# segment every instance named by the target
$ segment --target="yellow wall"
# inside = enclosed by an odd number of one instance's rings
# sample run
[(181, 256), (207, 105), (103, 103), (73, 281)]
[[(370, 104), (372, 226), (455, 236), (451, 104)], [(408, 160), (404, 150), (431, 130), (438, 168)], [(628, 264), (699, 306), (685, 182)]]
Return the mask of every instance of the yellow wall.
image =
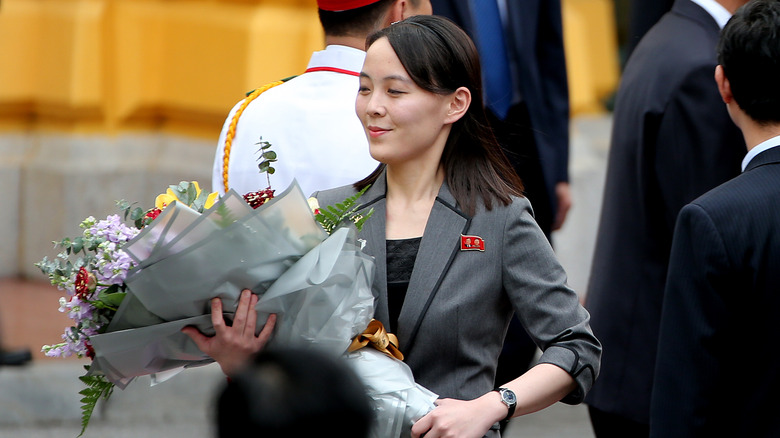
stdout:
[(570, 92), (570, 101), (571, 113), (575, 116), (583, 114), (604, 112), (604, 101), (610, 97), (617, 87), (620, 72), (617, 42), (617, 33), (613, 0), (562, 0), (565, 51)]
[[(227, 112), (243, 93), (267, 82), (302, 72), (311, 52), (323, 46), (314, 0), (1, 0), (0, 5), (0, 129), (28, 128), (76, 132), (113, 131), (128, 129), (170, 131), (214, 138)], [(610, 0), (563, 0), (564, 27), (573, 115), (604, 110), (600, 102), (616, 87), (618, 71), (614, 14)]]
[(322, 48), (323, 40), (313, 0), (1, 0), (0, 10), (0, 129), (28, 127), (76, 132), (159, 129), (215, 137), (229, 109), (245, 92), (266, 82), (302, 72), (312, 51)]

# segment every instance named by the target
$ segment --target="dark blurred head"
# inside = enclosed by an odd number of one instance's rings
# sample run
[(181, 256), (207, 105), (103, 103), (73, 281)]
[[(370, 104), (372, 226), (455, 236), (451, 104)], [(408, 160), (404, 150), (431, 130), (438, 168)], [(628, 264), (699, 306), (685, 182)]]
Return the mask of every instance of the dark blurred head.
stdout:
[(384, 27), (384, 20), (390, 8), (396, 0), (379, 0), (374, 2), (360, 7), (343, 10), (325, 10), (319, 7), (319, 18), (326, 35), (335, 36), (350, 36), (357, 37), (366, 35), (377, 29)]
[(267, 438), (320, 436), (331, 433), (344, 438), (364, 438), (368, 436), (373, 416), (369, 399), (361, 382), (343, 360), (310, 350), (288, 349), (270, 349), (260, 353), (250, 365), (231, 379), (218, 398), (217, 413), (218, 437), (223, 438), (244, 437), (249, 430), (255, 436)]
[(753, 0), (737, 10), (722, 31), (718, 47), (718, 60), (730, 85), (732, 94), (737, 104), (751, 119), (762, 124), (774, 124), (780, 122), (780, 0)]

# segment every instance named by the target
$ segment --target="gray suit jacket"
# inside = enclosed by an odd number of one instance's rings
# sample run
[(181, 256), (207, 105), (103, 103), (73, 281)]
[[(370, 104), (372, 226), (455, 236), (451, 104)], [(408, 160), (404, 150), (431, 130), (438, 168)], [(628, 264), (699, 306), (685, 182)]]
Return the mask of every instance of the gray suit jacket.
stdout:
[[(458, 209), (454, 198), (444, 183), (433, 206), (420, 246), (396, 330), (401, 350), (417, 381), (442, 397), (470, 400), (482, 395), (503, 382), (494, 382), (497, 361), (513, 311), (518, 312), (520, 320), (543, 353), (540, 362), (555, 364), (570, 373), (577, 380), (578, 388), (563, 401), (579, 403), (598, 375), (601, 346), (589, 328), (589, 315), (579, 304), (577, 295), (566, 285), (566, 276), (544, 235), (533, 220), (530, 204), (526, 199), (518, 198), (509, 206), (494, 206), (490, 212), (481, 207), (472, 218)], [(386, 267), (385, 203), (386, 183), (384, 173), (359, 200), (363, 212), (374, 209), (373, 215), (365, 224), (358, 237), (366, 241), (365, 252), (376, 259), (376, 275), (373, 287), (377, 297), (375, 317), (388, 326)], [(351, 185), (314, 194), (322, 206), (334, 204), (355, 193)], [(461, 250), (461, 235), (479, 236), (485, 243), (485, 251)]]

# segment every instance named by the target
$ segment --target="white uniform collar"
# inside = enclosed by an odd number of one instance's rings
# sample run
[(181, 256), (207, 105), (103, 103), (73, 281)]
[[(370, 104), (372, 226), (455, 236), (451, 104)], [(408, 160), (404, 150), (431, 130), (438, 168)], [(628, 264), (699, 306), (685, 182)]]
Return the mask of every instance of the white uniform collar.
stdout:
[(722, 30), (725, 25), (732, 15), (727, 9), (715, 0), (690, 0), (701, 7), (710, 14), (717, 23)]
[(361, 72), (366, 53), (364, 51), (350, 47), (341, 45), (328, 45), (325, 50), (314, 52), (310, 59), (307, 69), (325, 67), (336, 67), (356, 72)]
[(742, 171), (744, 171), (751, 160), (760, 153), (765, 151), (774, 147), (780, 146), (780, 136), (776, 136), (769, 139), (757, 145), (750, 150), (744, 158), (742, 162)]

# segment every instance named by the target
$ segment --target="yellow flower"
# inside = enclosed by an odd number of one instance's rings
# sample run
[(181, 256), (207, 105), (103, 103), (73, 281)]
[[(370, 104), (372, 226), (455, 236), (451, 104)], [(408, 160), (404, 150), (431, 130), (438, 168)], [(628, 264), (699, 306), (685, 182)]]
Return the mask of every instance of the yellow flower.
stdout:
[(219, 193), (217, 192), (212, 192), (207, 198), (204, 204), (204, 209), (208, 209), (212, 207), (217, 201), (219, 198)]
[[(182, 202), (170, 187), (166, 192), (166, 193), (158, 195), (155, 201), (155, 207), (161, 210), (175, 201)], [(204, 208), (208, 209), (216, 202), (219, 196), (217, 192), (215, 192), (210, 194), (204, 204)], [(196, 193), (195, 197), (196, 199), (200, 196), (201, 190), (197, 181), (192, 181), (191, 184), (195, 187)]]
[(158, 195), (155, 200), (155, 207), (162, 210), (173, 202), (178, 200), (177, 196), (173, 192), (169, 187), (166, 192), (166, 193)]

